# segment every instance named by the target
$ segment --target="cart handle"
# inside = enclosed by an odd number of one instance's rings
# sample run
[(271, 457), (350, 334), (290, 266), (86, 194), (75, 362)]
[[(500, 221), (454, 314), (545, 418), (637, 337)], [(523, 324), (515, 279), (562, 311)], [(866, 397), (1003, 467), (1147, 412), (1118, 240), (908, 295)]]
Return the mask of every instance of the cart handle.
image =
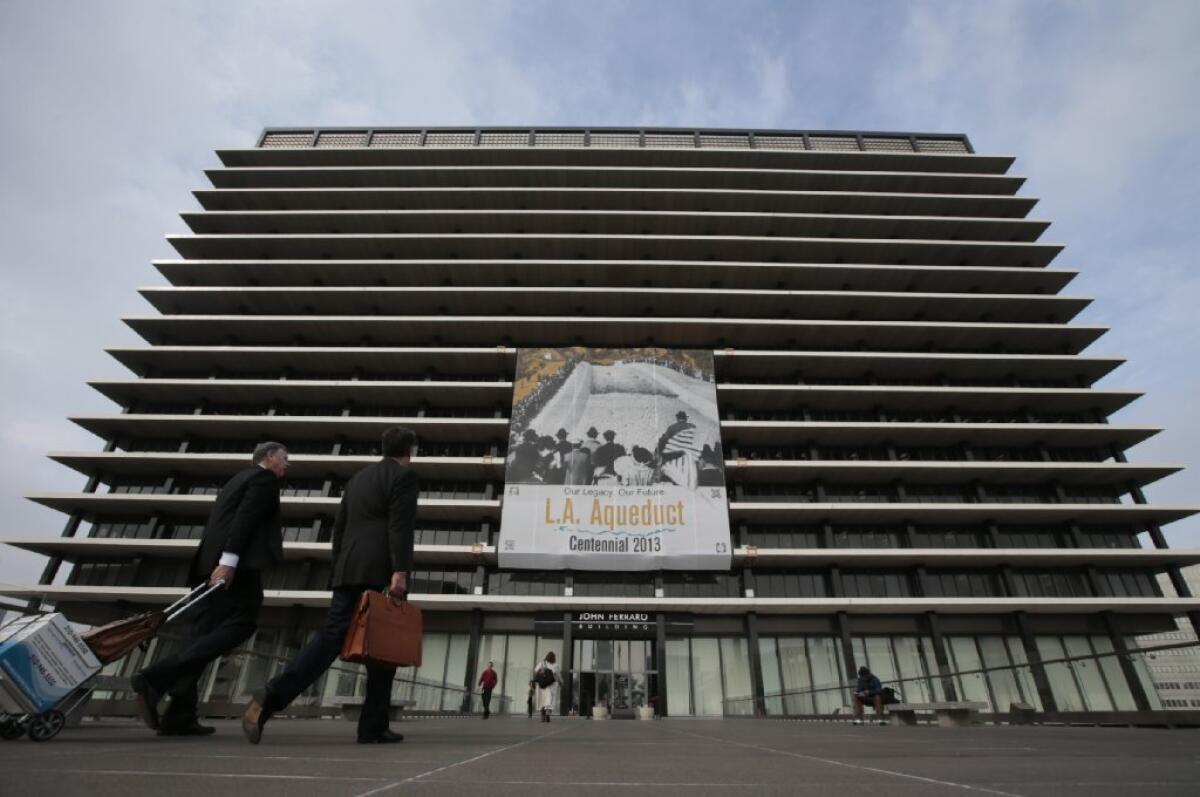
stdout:
[(202, 584), (198, 585), (185, 595), (164, 610), (165, 623), (169, 623), (200, 601), (216, 590), (224, 587), (225, 583), (224, 579), (220, 579), (211, 584)]

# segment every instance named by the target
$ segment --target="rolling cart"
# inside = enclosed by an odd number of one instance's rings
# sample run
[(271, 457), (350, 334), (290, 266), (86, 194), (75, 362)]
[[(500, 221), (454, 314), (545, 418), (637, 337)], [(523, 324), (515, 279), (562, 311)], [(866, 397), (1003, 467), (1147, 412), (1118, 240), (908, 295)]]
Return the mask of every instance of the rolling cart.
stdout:
[(101, 667), (123, 657), (155, 636), (161, 627), (173, 621), (225, 584), (220, 581), (213, 584), (200, 584), (166, 609), (142, 613), (78, 634), (60, 612), (26, 616), (0, 627), (0, 739), (13, 740), (25, 734), (33, 741), (47, 741), (59, 734), (70, 714), (91, 698)]

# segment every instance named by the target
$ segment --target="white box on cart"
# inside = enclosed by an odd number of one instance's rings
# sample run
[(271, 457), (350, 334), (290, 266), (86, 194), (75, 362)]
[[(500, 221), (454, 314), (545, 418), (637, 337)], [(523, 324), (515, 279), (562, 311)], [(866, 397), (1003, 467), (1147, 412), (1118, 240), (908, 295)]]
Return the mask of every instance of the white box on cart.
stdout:
[(100, 663), (61, 613), (19, 619), (0, 630), (0, 708), (11, 713), (42, 712), (52, 709), (70, 693), (100, 670)]

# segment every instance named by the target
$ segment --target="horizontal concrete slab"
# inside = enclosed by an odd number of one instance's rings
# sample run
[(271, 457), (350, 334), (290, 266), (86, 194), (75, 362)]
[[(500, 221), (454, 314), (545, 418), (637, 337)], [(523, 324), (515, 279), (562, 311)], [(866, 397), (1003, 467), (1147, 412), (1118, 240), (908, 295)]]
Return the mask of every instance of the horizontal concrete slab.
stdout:
[[(141, 346), (108, 348), (108, 352), (129, 369), (139, 373), (149, 370), (160, 377), (209, 377), (216, 371), (232, 378), (241, 373), (293, 370), (292, 377), (318, 376), (328, 378), (359, 376), (360, 380), (408, 374), (424, 377), (469, 375), (509, 380), (514, 373), (517, 350), (509, 347), (447, 348), (417, 347), (249, 346)], [(838, 378), (853, 380), (866, 379), (868, 374), (882, 380), (947, 378), (952, 385), (955, 379), (992, 380), (1001, 385), (1011, 378), (1088, 385), (1113, 371), (1125, 361), (1120, 358), (1073, 355), (919, 353), (734, 350), (722, 349), (713, 351), (718, 381), (744, 382), (787, 374), (799, 380)]]
[(839, 320), (1067, 323), (1092, 302), (1087, 297), (1010, 294), (853, 291), (732, 290), (723, 288), (545, 287), (471, 286), (461, 283), (453, 287), (310, 287), (141, 287), (138, 293), (163, 314), (326, 315), (421, 315), (436, 307), (439, 313), (458, 315), (491, 315), (500, 307), (514, 315), (570, 315), (585, 307), (588, 315), (627, 316), (631, 307), (641, 308), (644, 317), (685, 316), (751, 318), (789, 318)]
[(746, 290), (863, 290), (917, 292), (963, 292), (1044, 295), (1055, 295), (1079, 273), (1068, 269), (981, 266), (820, 263), (791, 263), (747, 260), (605, 259), (577, 259), (577, 252), (563, 259), (514, 259), (504, 252), (490, 252), (486, 257), (443, 259), (406, 257), (391, 259), (341, 259), (333, 269), (327, 260), (243, 257), (235, 259), (159, 259), (153, 264), (173, 285), (225, 287), (232, 286), (406, 286), (467, 285), (569, 287), (583, 283), (593, 287), (719, 288), (730, 284)]
[[(1011, 565), (1022, 567), (1084, 566), (1162, 569), (1170, 565), (1185, 565), (1200, 562), (1200, 549), (1143, 549), (1081, 548), (1059, 549), (1038, 548), (872, 549), (839, 548), (823, 549), (794, 549), (751, 547), (736, 547), (733, 552), (734, 567), (772, 568), (841, 565), (848, 567), (909, 567), (918, 565), (963, 569)], [(166, 558), (191, 558), (199, 544), (194, 540), (157, 540), (110, 538), (73, 538), (46, 536), (0, 536), (0, 543), (43, 555), (57, 555), (72, 561), (90, 557), (113, 557), (150, 556)], [(496, 547), (489, 545), (418, 545), (413, 549), (417, 563), (497, 564)], [(283, 548), (286, 560), (314, 559), (328, 561), (331, 557), (331, 543), (285, 542)]]
[[(262, 404), (264, 415), (269, 406), (295, 407), (356, 402), (376, 407), (412, 408), (426, 402), (438, 407), (486, 407), (493, 404), (509, 407), (512, 400), (512, 382), (449, 381), (176, 379), (149, 378), (133, 380), (93, 380), (88, 384), (117, 403), (208, 401), (216, 414), (222, 404)], [(966, 387), (867, 385), (833, 385), (717, 384), (717, 392), (723, 412), (730, 413), (757, 410), (794, 410), (800, 406), (816, 410), (860, 411), (875, 408), (898, 411), (1021, 412), (1114, 412), (1143, 395), (1136, 391), (1056, 388)]]
[(907, 214), (959, 217), (1024, 218), (1039, 201), (1035, 197), (994, 195), (889, 193), (885, 192), (805, 191), (580, 187), (574, 188), (453, 186), (455, 187), (199, 189), (192, 192), (200, 206), (209, 211), (325, 210), (427, 210), (453, 208), (624, 209), (802, 213), (823, 212), (878, 215)]
[[(730, 520), (749, 523), (925, 523), (986, 522), (1009, 523), (1078, 523), (1124, 525), (1149, 522), (1165, 524), (1196, 514), (1200, 507), (1160, 505), (1119, 504), (949, 503), (898, 502), (894, 503), (843, 502), (799, 503), (742, 501), (729, 503)], [(163, 513), (179, 516), (205, 516), (210, 511), (215, 495), (104, 493), (54, 493), (30, 493), (28, 499), (62, 512), (78, 512), (87, 518)], [(418, 504), (418, 518), (477, 521), (499, 518), (500, 500), (422, 498)], [(285, 517), (333, 516), (340, 501), (336, 498), (284, 496), (280, 497), (281, 511)]]
[[(737, 445), (780, 446), (806, 444), (810, 442), (851, 445), (907, 444), (949, 446), (961, 443), (1002, 446), (1045, 445), (1091, 447), (1115, 445), (1125, 449), (1162, 431), (1159, 427), (1106, 424), (1064, 423), (1023, 423), (726, 421), (721, 424), (723, 442), (728, 450)], [(387, 427), (398, 424), (413, 427), (423, 440), (507, 443), (509, 431), (509, 418), (329, 416), (283, 416), (185, 415), (124, 413), (74, 416), (69, 420), (101, 436), (123, 433), (155, 437), (189, 435), (211, 438), (224, 436), (276, 438), (375, 440)]]
[(1020, 175), (984, 175), (961, 172), (923, 172), (898, 170), (738, 168), (642, 165), (632, 166), (576, 165), (418, 165), (410, 166), (251, 166), (206, 169), (204, 174), (215, 188), (364, 188), (397, 187), (421, 188), (472, 185), (479, 187), (530, 187), (551, 188), (584, 187), (815, 191), (961, 194), (1010, 196), (1016, 194), (1026, 180)]
[(829, 209), (814, 213), (789, 213), (776, 208), (766, 212), (746, 211), (618, 209), (537, 209), (500, 206), (480, 209), (453, 208), (386, 210), (293, 210), (185, 211), (180, 215), (191, 231), (200, 235), (389, 234), (471, 233), (478, 234), (524, 233), (630, 235), (773, 236), (811, 238), (961, 240), (1020, 242), (1036, 242), (1049, 226), (1049, 220), (918, 215), (910, 211), (889, 215), (837, 213)]
[[(747, 613), (828, 615), (833, 613), (914, 615), (932, 611), (942, 614), (1005, 614), (1018, 611), (1040, 614), (1092, 614), (1097, 612), (1178, 614), (1200, 610), (1200, 598), (620, 598), (547, 596), (414, 594), (409, 599), (425, 611), (466, 611), (476, 609), (492, 612), (565, 610), (672, 612), (743, 615)], [(172, 602), (186, 592), (181, 588), (62, 586), (34, 585), (30, 586), (0, 585), (0, 594), (15, 598), (39, 597), (56, 601), (126, 601), (130, 603), (160, 605)], [(327, 606), (331, 597), (328, 591), (265, 590), (266, 606)]]
[(669, 346), (705, 348), (816, 348), (867, 348), (897, 351), (993, 350), (1014, 353), (1078, 353), (1104, 334), (1106, 327), (1030, 324), (754, 319), (590, 316), (581, 313), (567, 316), (306, 316), (179, 315), (126, 317), (123, 321), (151, 344), (210, 344), (219, 342), (258, 345), (319, 341), (326, 344), (411, 345), (442, 344), (476, 346), (500, 343), (509, 346), (534, 346), (575, 341), (595, 346)]
[[(1041, 462), (817, 460), (732, 460), (725, 461), (727, 480), (731, 483), (822, 481), (826, 483), (891, 483), (898, 480), (906, 484), (988, 482), (1015, 484), (1058, 482), (1065, 485), (1115, 485), (1125, 489), (1131, 483), (1143, 486), (1179, 471), (1183, 466), (1173, 465), (1106, 462)], [(209, 453), (111, 452), (51, 452), (48, 457), (105, 483), (119, 475), (163, 475), (168, 473), (217, 476), (231, 474), (247, 463), (246, 455)], [(417, 457), (412, 460), (413, 467), (423, 478), (487, 480), (503, 479), (505, 463), (504, 457)], [(378, 459), (370, 456), (295, 454), (290, 457), (289, 477), (298, 478), (333, 476), (346, 478)]]
[[(148, 494), (114, 493), (36, 493), (25, 496), (30, 500), (61, 512), (78, 512), (88, 519), (129, 515), (148, 515), (162, 513), (183, 517), (205, 517), (211, 510), (216, 495)], [(418, 502), (417, 517), (434, 520), (477, 521), (499, 519), (499, 500), (447, 499), (421, 498)], [(297, 497), (284, 495), (279, 501), (283, 517), (308, 518), (319, 516), (333, 516), (340, 502), (338, 498)]]
[(805, 149), (695, 147), (606, 147), (599, 139), (589, 147), (519, 146), (439, 146), (430, 140), (425, 146), (389, 147), (321, 147), (221, 148), (216, 151), (223, 164), (230, 167), (355, 165), (376, 167), (409, 164), (460, 164), (599, 165), (743, 167), (802, 169), (875, 170), (1004, 174), (1014, 161), (1014, 155), (900, 151), (840, 151)]
[(1136, 504), (944, 503), (897, 502), (893, 503), (859, 502), (830, 503), (730, 502), (730, 518), (749, 523), (814, 523), (829, 522), (852, 523), (952, 523), (959, 522), (982, 523), (1045, 523), (1130, 524), (1151, 522), (1165, 524), (1198, 514), (1200, 507)]
[(354, 235), (286, 234), (276, 235), (167, 235), (166, 240), (184, 258), (214, 259), (241, 258), (361, 259), (366, 258), (489, 258), (499, 254), (516, 258), (572, 258), (585, 251), (588, 257), (606, 259), (644, 259), (783, 260), (793, 262), (919, 263), (923, 264), (1041, 268), (1050, 264), (1064, 246), (1050, 243), (918, 239), (790, 237), (714, 235), (499, 233), (433, 233)]

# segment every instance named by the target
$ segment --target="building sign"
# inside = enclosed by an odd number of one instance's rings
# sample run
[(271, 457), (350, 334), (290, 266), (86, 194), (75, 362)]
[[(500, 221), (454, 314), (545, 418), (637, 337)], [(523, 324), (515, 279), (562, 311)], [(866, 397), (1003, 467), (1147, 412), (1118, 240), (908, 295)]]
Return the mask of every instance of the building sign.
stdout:
[(657, 349), (522, 349), (518, 354), (498, 556), (502, 568), (598, 570), (729, 570), (731, 561), (729, 524), (712, 353), (707, 351)]
[(572, 615), (572, 625), (575, 632), (585, 635), (594, 633), (601, 634), (652, 634), (656, 626), (656, 614), (642, 612), (577, 612)]
[[(576, 638), (622, 638), (631, 639), (652, 637), (656, 633), (658, 614), (654, 612), (620, 611), (578, 611), (566, 614), (571, 624), (572, 635)], [(559, 636), (563, 630), (564, 614), (540, 615), (535, 618), (535, 629), (540, 635)], [(690, 616), (664, 615), (666, 634), (675, 636), (690, 634), (695, 628)]]

